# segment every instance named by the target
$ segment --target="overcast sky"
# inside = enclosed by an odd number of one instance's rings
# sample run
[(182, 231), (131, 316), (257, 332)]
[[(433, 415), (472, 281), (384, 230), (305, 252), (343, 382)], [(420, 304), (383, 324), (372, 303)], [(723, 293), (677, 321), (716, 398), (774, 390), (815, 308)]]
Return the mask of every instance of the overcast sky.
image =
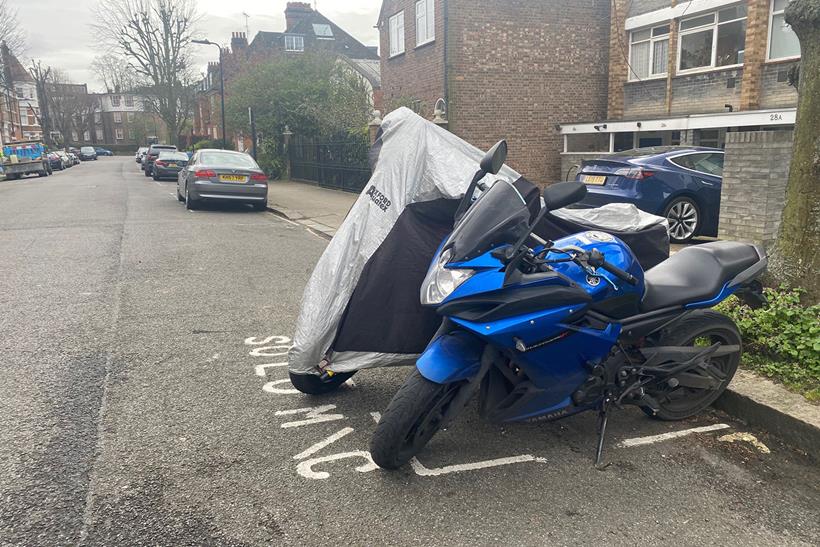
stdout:
[[(99, 91), (102, 87), (90, 69), (91, 62), (95, 56), (105, 53), (96, 41), (90, 26), (92, 10), (100, 0), (9, 0), (10, 6), (17, 9), (20, 23), (27, 30), (27, 49), (20, 59), (25, 66), (29, 66), (31, 59), (42, 59), (44, 63), (65, 70), (74, 83), (88, 83), (91, 90)], [(246, 24), (243, 12), (249, 15), (250, 40), (259, 31), (284, 31), (284, 11), (287, 0), (196, 0), (202, 19), (199, 32), (208, 39), (227, 45), (232, 32), (245, 30)], [(378, 32), (374, 27), (382, 0), (315, 0), (318, 10), (366, 45), (378, 45)], [(216, 47), (198, 46), (197, 63), (203, 66), (216, 57)]]

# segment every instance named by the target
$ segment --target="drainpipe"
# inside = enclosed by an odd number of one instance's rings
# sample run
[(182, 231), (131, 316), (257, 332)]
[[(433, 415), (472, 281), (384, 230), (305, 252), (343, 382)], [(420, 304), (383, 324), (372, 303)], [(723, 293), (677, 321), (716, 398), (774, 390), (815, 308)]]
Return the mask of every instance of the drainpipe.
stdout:
[(448, 52), (449, 30), (449, 0), (443, 0), (443, 4), (444, 18), (443, 22), (444, 26), (444, 43), (443, 41), (444, 49), (444, 97), (447, 110), (447, 118), (450, 119), (450, 112), (451, 104), (449, 94), (449, 81)]

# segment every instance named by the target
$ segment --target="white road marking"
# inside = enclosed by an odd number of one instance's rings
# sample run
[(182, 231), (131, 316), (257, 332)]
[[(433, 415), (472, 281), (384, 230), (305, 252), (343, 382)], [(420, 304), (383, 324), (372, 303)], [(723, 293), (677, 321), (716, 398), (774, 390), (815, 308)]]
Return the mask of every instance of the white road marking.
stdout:
[(350, 427), (346, 427), (325, 439), (313, 445), (304, 451), (294, 456), (293, 459), (300, 460), (307, 458), (324, 448), (355, 431)]
[(262, 345), (269, 344), (272, 342), (277, 345), (282, 345), (289, 344), (291, 340), (290, 338), (285, 336), (273, 335), (260, 340), (256, 337), (249, 337), (244, 340), (245, 345)]
[(290, 345), (278, 345), (274, 346), (267, 346), (257, 347), (250, 351), (248, 355), (255, 357), (275, 357), (286, 356), (291, 347)]
[(731, 426), (724, 424), (714, 424), (714, 425), (699, 427), (651, 436), (634, 438), (625, 440), (615, 445), (621, 448), (625, 448), (652, 444), (668, 440), (682, 437), (698, 433), (703, 433), (720, 430), (727, 429)]
[[(438, 476), (466, 471), (470, 471), (519, 463), (535, 462), (540, 463), (546, 463), (547, 459), (526, 454), (518, 456), (508, 457), (463, 464), (458, 464), (437, 468), (427, 468), (414, 456), (410, 462), (411, 466), (415, 473), (420, 476)], [(378, 423), (381, 418), (380, 412), (371, 412), (371, 417)]]
[(301, 392), (293, 387), (289, 388), (282, 388), (276, 387), (283, 384), (291, 385), (289, 379), (278, 380), (269, 382), (264, 385), (262, 389), (268, 393), (289, 395), (290, 394), (298, 394)]
[(255, 368), (255, 375), (262, 377), (266, 377), (267, 375), (266, 369), (274, 367), (283, 367), (288, 365), (288, 362), (279, 362), (277, 363), (272, 363), (256, 365)]
[(345, 419), (345, 416), (341, 414), (322, 414), (328, 411), (336, 409), (336, 405), (330, 404), (317, 407), (312, 407), (290, 410), (278, 411), (274, 414), (277, 416), (286, 416), (304, 413), (307, 419), (299, 421), (283, 423), (280, 428), (292, 428), (332, 421), (341, 420)]
[(771, 453), (770, 449), (755, 436), (749, 433), (743, 432), (738, 432), (736, 433), (724, 435), (718, 438), (719, 441), (726, 442), (731, 442), (733, 443), (737, 441), (748, 442), (754, 446), (759, 452), (766, 454)]
[(315, 471), (311, 468), (318, 463), (329, 462), (347, 458), (361, 458), (368, 462), (354, 469), (358, 472), (363, 473), (375, 471), (378, 467), (372, 460), (370, 453), (366, 451), (357, 451), (330, 455), (303, 461), (297, 465), (297, 472), (303, 477), (316, 480), (321, 480), (329, 478), (330, 474), (323, 471)]

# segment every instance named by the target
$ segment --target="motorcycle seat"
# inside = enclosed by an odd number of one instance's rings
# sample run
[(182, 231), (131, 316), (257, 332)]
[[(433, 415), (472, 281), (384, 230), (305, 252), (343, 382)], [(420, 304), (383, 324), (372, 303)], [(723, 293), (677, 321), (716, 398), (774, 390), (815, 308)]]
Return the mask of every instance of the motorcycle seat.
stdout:
[(647, 312), (663, 308), (710, 300), (716, 297), (727, 282), (762, 259), (756, 247), (750, 244), (737, 242), (720, 241), (691, 246), (683, 249), (645, 273), (645, 293), (641, 303), (642, 312)]

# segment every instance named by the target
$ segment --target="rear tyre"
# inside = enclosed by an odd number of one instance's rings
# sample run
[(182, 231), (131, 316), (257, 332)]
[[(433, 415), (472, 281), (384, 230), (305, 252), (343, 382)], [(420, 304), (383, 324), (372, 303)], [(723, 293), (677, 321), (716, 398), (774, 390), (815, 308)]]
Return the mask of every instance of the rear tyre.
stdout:
[(338, 373), (326, 380), (315, 374), (299, 374), (289, 373), (290, 383), (298, 390), (303, 393), (311, 395), (324, 395), (335, 391), (345, 382), (355, 374), (355, 371), (346, 373)]
[(155, 181), (159, 181), (160, 179), (160, 178), (155, 171), (152, 176), (153, 180)]
[(176, 191), (178, 201), (180, 202), (184, 202), (185, 200), (184, 196), (181, 195), (179, 191), (179, 187), (177, 185), (177, 193)]
[(267, 210), (266, 203), (264, 202), (253, 202), (252, 205), (251, 203), (252, 207), (255, 211), (265, 211)]
[(679, 197), (670, 202), (665, 211), (663, 216), (669, 221), (669, 228), (670, 240), (674, 243), (685, 243), (690, 241), (693, 237), (697, 235), (700, 229), (701, 219), (700, 211), (695, 201), (687, 197)]
[[(722, 314), (712, 310), (699, 310), (688, 313), (682, 320), (676, 322), (665, 330), (657, 341), (657, 346), (696, 346), (705, 348), (717, 342), (723, 345), (739, 345), (741, 351), (732, 354), (710, 359), (707, 364), (721, 379), (718, 389), (699, 389), (680, 386), (673, 389), (667, 385), (653, 389), (647, 389), (648, 393), (658, 401), (661, 410), (655, 415), (647, 408), (642, 409), (649, 415), (662, 420), (681, 420), (697, 414), (713, 403), (725, 390), (735, 374), (742, 354), (742, 343), (740, 334), (736, 325), (731, 319)], [(703, 372), (697, 369), (691, 369), (686, 373), (706, 376)]]
[(414, 369), (389, 404), (378, 424), (370, 444), (370, 450), (373, 460), (379, 467), (390, 470), (395, 470), (409, 462), (416, 454), (420, 452), (439, 429), (450, 405), (464, 383), (438, 384), (430, 381), (423, 377), (418, 370)]
[(198, 207), (198, 200), (193, 199), (190, 194), (186, 185), (185, 199), (184, 200), (186, 209), (191, 210), (196, 210)]
[(144, 171), (144, 176), (146, 177), (150, 177), (152, 174), (150, 169), (146, 168)]

